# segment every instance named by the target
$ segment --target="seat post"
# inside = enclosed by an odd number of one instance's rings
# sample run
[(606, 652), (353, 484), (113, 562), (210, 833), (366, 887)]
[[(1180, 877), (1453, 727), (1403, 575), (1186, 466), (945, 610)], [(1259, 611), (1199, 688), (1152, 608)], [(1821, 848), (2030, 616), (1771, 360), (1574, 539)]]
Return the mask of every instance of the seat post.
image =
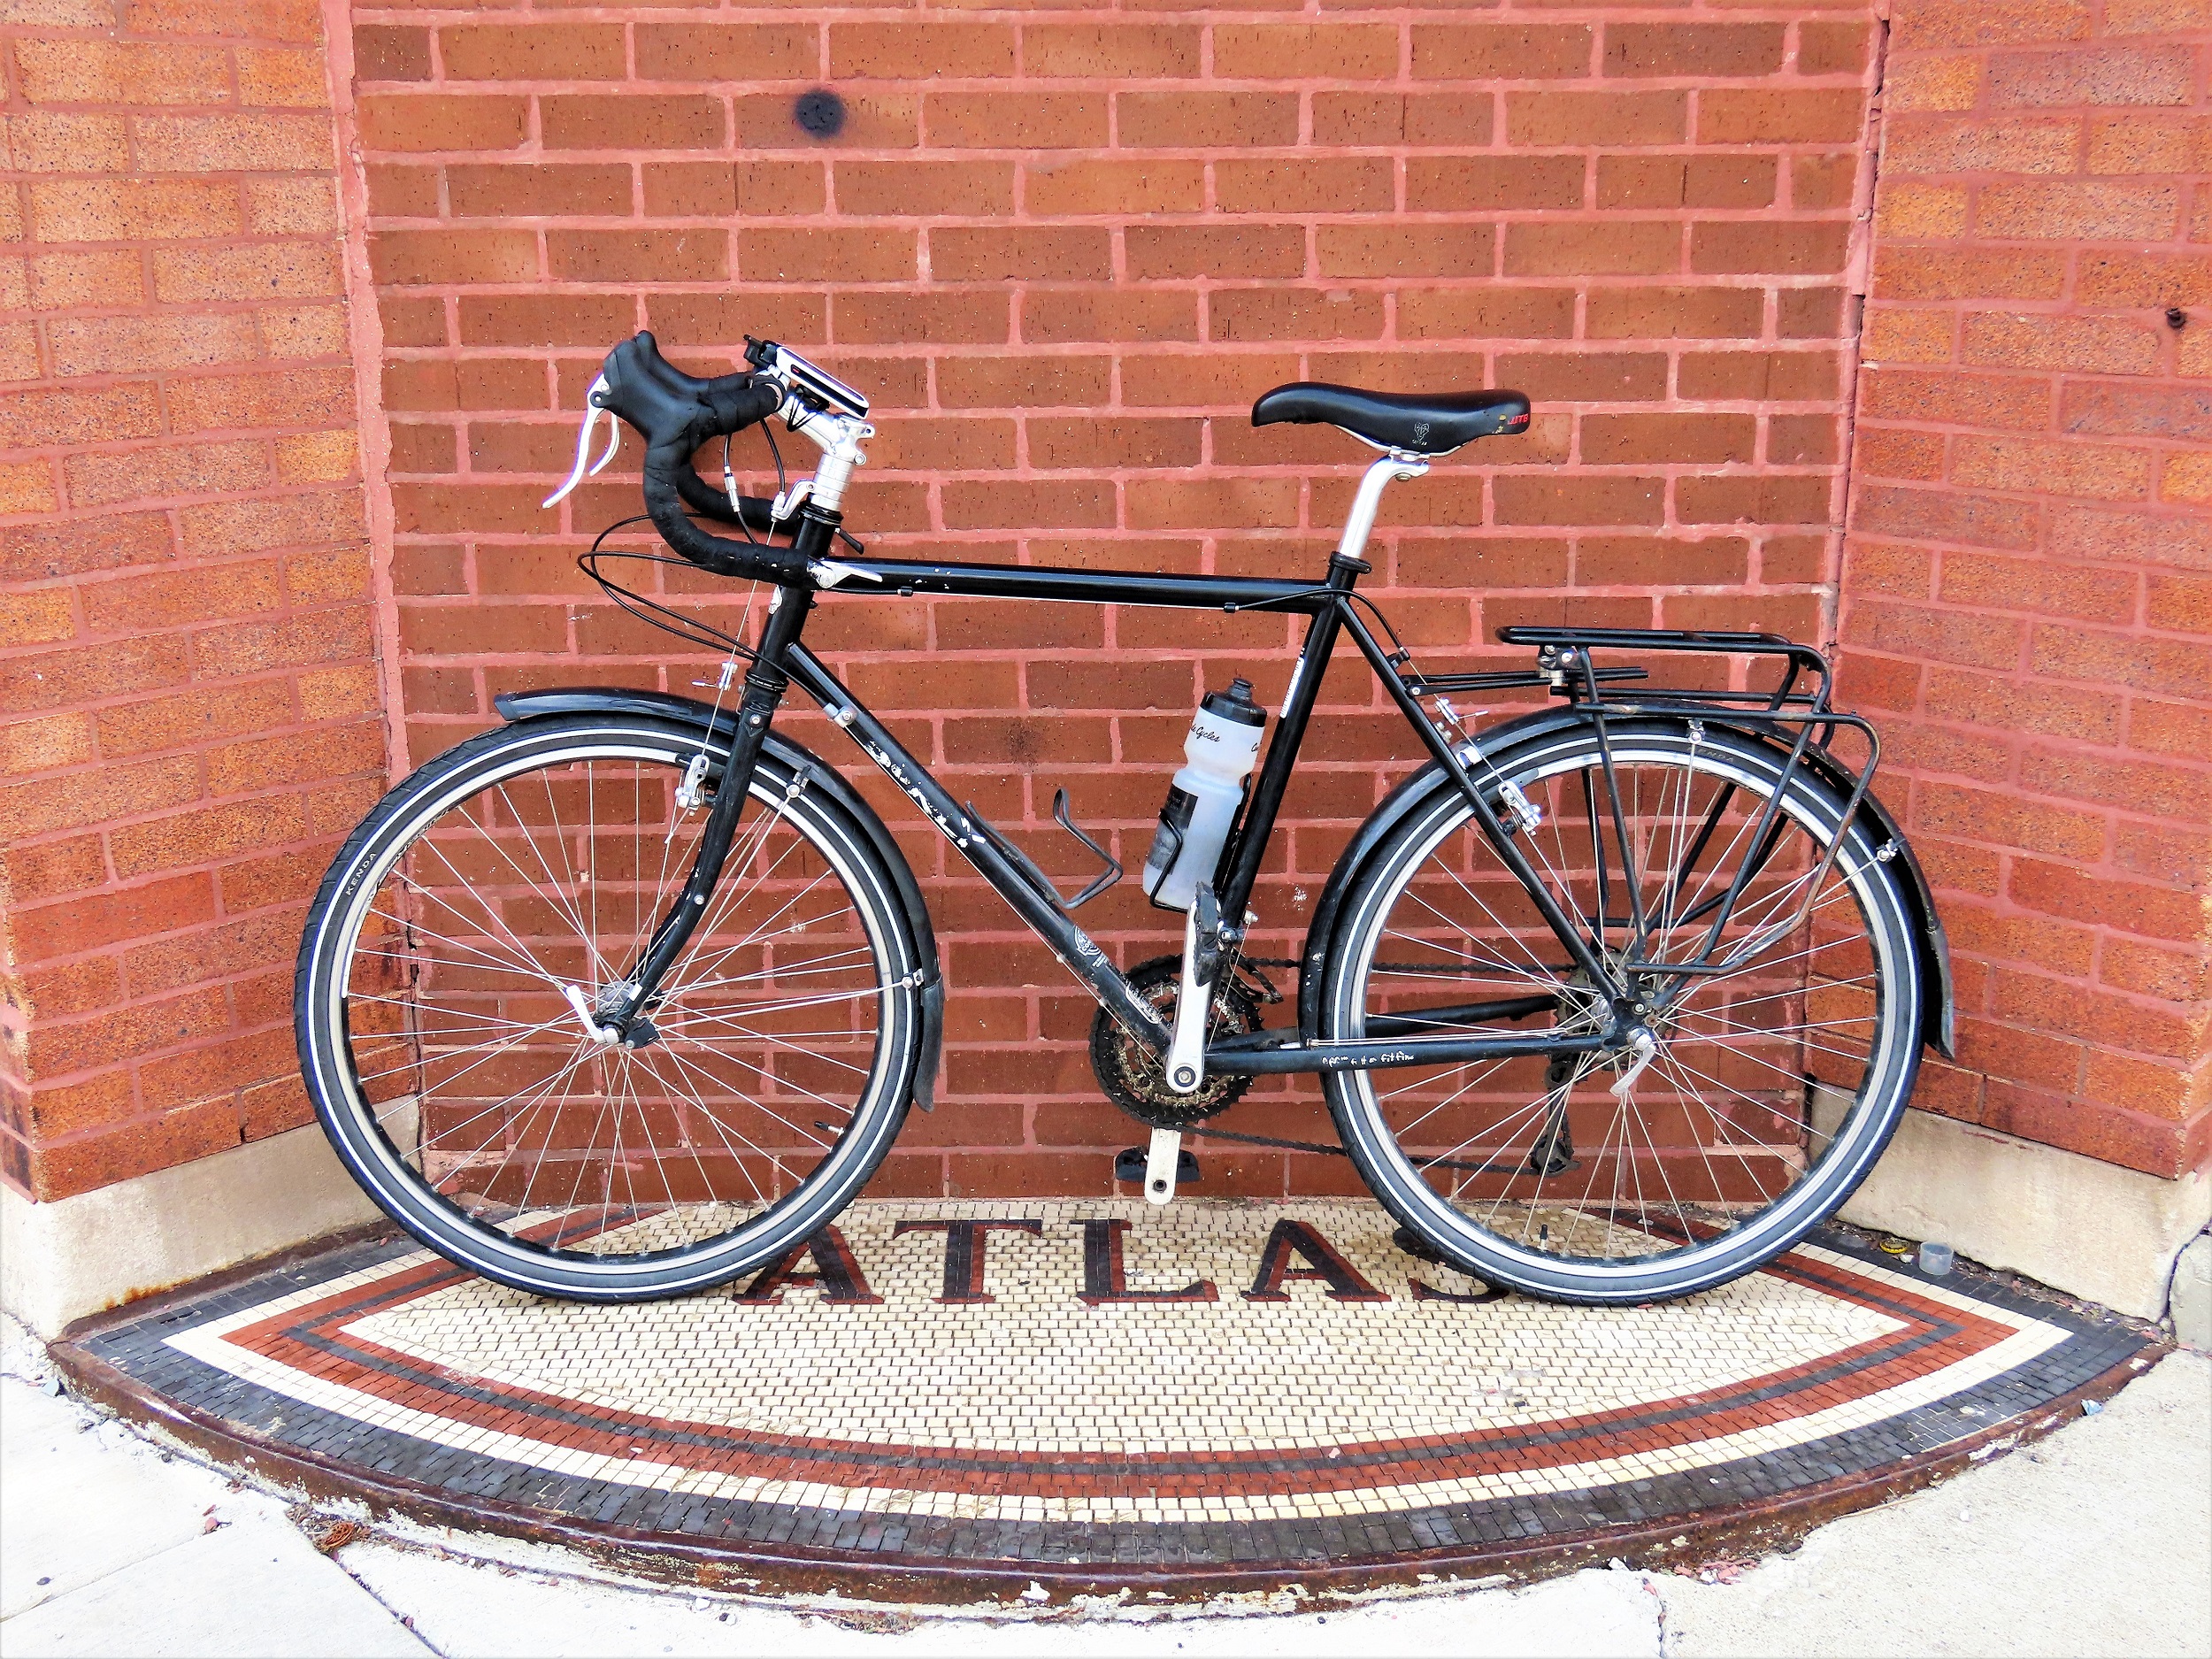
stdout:
[(1382, 492), (1389, 482), (1419, 478), (1430, 469), (1426, 461), (1402, 452), (1392, 452), (1371, 464), (1363, 475), (1344, 528), (1336, 557), (1356, 561), (1362, 558), (1378, 512)]

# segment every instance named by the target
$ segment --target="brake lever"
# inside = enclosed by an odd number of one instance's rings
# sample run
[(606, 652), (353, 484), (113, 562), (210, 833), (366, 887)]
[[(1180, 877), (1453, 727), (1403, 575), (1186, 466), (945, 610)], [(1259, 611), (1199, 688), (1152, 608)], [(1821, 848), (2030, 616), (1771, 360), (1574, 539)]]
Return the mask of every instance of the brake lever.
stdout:
[[(587, 394), (586, 411), (579, 433), (574, 465), (565, 481), (541, 503), (542, 508), (550, 509), (573, 491), (588, 475), (595, 475), (608, 466), (618, 447), (622, 422), (601, 404), (601, 396), (611, 389), (603, 374), (596, 378)], [(595, 464), (588, 465), (594, 424), (604, 413), (611, 429), (605, 449)]]

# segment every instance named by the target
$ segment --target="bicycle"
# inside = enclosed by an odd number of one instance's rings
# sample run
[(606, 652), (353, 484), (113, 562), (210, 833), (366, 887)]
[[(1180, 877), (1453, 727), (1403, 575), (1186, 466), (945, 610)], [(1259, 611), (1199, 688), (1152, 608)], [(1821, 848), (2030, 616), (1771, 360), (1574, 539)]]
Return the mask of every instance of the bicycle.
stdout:
[[(867, 398), (776, 342), (748, 341), (745, 372), (703, 380), (674, 369), (646, 333), (612, 349), (589, 396), (565, 493), (613, 457), (624, 423), (643, 434), (646, 515), (674, 555), (590, 552), (583, 565), (627, 610), (726, 654), (713, 702), (606, 687), (512, 693), (497, 699), (508, 724), (461, 742), (398, 784), (343, 844), (313, 904), (300, 953), (295, 1005), (303, 1073), (339, 1157), (392, 1220), (434, 1251), (505, 1286), (587, 1302), (664, 1297), (720, 1283), (803, 1246), (857, 1194), (915, 1105), (932, 1107), (946, 988), (925, 897), (882, 821), (840, 772), (772, 727), (794, 685), (905, 793), (1098, 1001), (1091, 1056), (1108, 1094), (1150, 1127), (1145, 1195), (1172, 1197), (1180, 1139), (1271, 1072), (1319, 1074), (1344, 1151), (1417, 1247), (1488, 1283), (1572, 1303), (1648, 1302), (1725, 1283), (1791, 1247), (1839, 1207), (1883, 1151), (1908, 1102), (1924, 1044), (1950, 1053), (1952, 1000), (1946, 943), (1928, 886), (1894, 821), (1869, 790), (1879, 745), (1867, 720), (1837, 709), (1822, 654), (1776, 634), (1515, 626), (1499, 637), (1536, 653), (1528, 669), (1425, 675), (1357, 584), (1383, 490), (1472, 441), (1526, 426), (1529, 400), (1507, 391), (1422, 397), (1300, 382), (1262, 396), (1252, 420), (1333, 424), (1379, 450), (1318, 580), (1149, 573), (875, 558), (845, 528), (839, 504), (872, 428)], [(1308, 618), (1287, 693), (1272, 721), (1234, 688), (1208, 698), (1145, 871), (1147, 894), (1181, 914), (1181, 952), (1123, 971), (1073, 918), (1123, 868), (1056, 798), (1055, 817), (1102, 861), (1102, 874), (1072, 897), (933, 776), (802, 641), (818, 595), (858, 591), (893, 600), (921, 595), (1288, 612)], [(1299, 956), (1294, 1025), (1262, 1024), (1274, 989), (1243, 954), (1251, 892), (1332, 652), (1348, 635), (1427, 757), (1364, 822), (1327, 880)], [(646, 557), (770, 586), (764, 618), (725, 632), (666, 608), (614, 575), (614, 560)], [(770, 500), (740, 494), (729, 463), (731, 435), (772, 419), (821, 449), (817, 472)], [(1740, 660), (1744, 689), (1666, 688), (1622, 654)], [(1451, 697), (1524, 686), (1549, 691), (1550, 704), (1471, 734)], [(1197, 728), (1211, 719), (1232, 751), (1206, 775)], [(720, 439), (723, 488), (696, 471), (698, 451)], [(1863, 768), (1836, 753), (1845, 732), (1867, 745)], [(606, 414), (609, 442), (590, 467), (595, 420)]]

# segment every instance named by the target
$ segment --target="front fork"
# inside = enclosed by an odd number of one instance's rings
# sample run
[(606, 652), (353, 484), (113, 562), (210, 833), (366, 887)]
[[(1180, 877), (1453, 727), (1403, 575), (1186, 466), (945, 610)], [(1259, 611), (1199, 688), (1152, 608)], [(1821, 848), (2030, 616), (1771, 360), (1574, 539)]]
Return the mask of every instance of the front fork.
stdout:
[[(785, 651), (798, 641), (811, 600), (804, 588), (779, 587), (775, 592), (753, 664), (746, 675), (729, 752), (689, 875), (680, 894), (659, 921), (638, 966), (627, 979), (603, 989), (585, 1022), (602, 1043), (639, 1048), (655, 1036), (646, 1011), (705, 915), (736, 835), (760, 752), (789, 680), (781, 664)], [(803, 521), (799, 542), (804, 542), (811, 515)], [(830, 535), (826, 528), (818, 538), (826, 546)]]

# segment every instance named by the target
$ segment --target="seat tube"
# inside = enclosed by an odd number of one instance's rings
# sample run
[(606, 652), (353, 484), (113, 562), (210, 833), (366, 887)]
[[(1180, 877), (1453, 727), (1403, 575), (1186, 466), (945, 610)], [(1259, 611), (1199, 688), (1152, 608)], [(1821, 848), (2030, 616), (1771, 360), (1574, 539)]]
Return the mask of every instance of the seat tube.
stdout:
[[(1228, 872), (1217, 887), (1225, 922), (1240, 927), (1274, 823), (1342, 622), (1336, 603), (1314, 613), (1293, 670), (1292, 680), (1242, 818), (1224, 855), (1221, 868)], [(1332, 569), (1331, 587), (1338, 586), (1337, 573)]]
[[(1226, 873), (1217, 887), (1225, 918), (1240, 927), (1268, 842), (1342, 623), (1343, 598), (1314, 614), (1293, 670), (1292, 680), (1246, 810), (1218, 868)], [(1427, 471), (1426, 465), (1409, 457), (1387, 456), (1371, 465), (1363, 478), (1336, 552), (1329, 562), (1327, 586), (1340, 595), (1350, 595), (1359, 576), (1371, 569), (1363, 557), (1384, 489), (1393, 480), (1418, 477)]]

